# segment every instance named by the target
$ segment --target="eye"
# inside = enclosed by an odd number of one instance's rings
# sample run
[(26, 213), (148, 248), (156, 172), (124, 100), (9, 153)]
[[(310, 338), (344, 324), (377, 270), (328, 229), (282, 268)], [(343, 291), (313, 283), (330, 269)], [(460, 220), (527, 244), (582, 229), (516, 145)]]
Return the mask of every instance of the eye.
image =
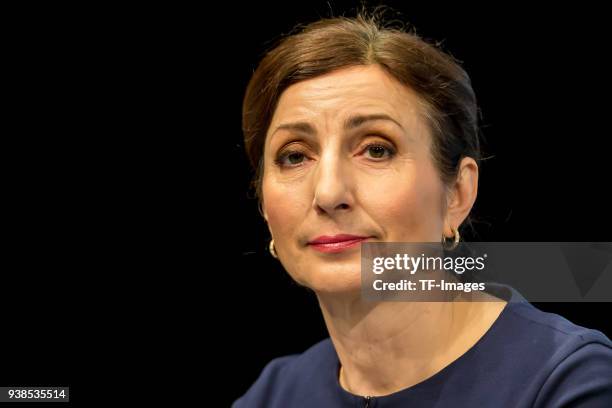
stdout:
[(370, 158), (379, 161), (380, 159), (391, 158), (395, 154), (395, 150), (392, 148), (383, 144), (377, 143), (373, 143), (368, 145), (364, 148), (364, 152), (369, 154)]
[(276, 164), (282, 167), (294, 167), (298, 166), (303, 163), (306, 158), (303, 152), (297, 151), (287, 151), (280, 154), (275, 160)]

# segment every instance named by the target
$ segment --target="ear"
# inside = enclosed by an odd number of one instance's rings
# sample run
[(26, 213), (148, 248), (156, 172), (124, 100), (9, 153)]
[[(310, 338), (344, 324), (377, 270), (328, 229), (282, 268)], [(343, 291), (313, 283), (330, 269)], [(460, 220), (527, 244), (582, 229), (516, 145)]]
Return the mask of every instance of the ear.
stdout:
[(473, 206), (477, 196), (479, 171), (476, 161), (470, 157), (464, 157), (460, 163), (457, 177), (454, 183), (450, 188), (449, 198), (447, 204), (446, 222), (444, 228), (444, 235), (447, 237), (453, 237), (453, 232), (450, 227), (457, 229), (467, 217)]
[(264, 204), (261, 201), (258, 205), (259, 207), (259, 211), (261, 215), (262, 215), (266, 222), (267, 224), (268, 222), (268, 216), (266, 211), (265, 208)]
[(260, 202), (259, 207), (259, 211), (260, 213), (263, 217), (269, 230), (270, 234), (271, 235), (272, 235), (272, 231), (269, 224), (268, 219), (268, 215), (265, 209), (265, 205), (264, 204)]

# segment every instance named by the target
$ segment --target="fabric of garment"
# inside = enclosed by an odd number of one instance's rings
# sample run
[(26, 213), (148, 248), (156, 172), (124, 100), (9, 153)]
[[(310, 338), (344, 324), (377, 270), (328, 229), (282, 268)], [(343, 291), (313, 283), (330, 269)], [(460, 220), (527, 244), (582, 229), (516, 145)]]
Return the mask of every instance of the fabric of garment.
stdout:
[(432, 376), (417, 384), (389, 395), (372, 397), (354, 395), (341, 387), (338, 380), (340, 363), (332, 342), (328, 337), (302, 353), (276, 358), (267, 364), (259, 377), (246, 393), (232, 404), (232, 408), (279, 407), (370, 407), (454, 407), (514, 407), (555, 407), (612, 408), (612, 342), (600, 331), (581, 327), (556, 314), (541, 311), (532, 305), (512, 287), (504, 285), (490, 285), (486, 291), (509, 302), (490, 328), (467, 352)]

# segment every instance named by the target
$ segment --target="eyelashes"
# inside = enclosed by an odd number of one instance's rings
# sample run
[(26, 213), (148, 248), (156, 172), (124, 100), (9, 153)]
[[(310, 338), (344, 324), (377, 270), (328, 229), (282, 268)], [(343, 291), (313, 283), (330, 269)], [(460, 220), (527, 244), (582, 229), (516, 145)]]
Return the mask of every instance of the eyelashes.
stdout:
[[(397, 152), (395, 148), (384, 143), (376, 142), (369, 143), (361, 150), (360, 154), (368, 156), (368, 160), (375, 162), (383, 162), (389, 160), (394, 157)], [(274, 160), (274, 163), (281, 168), (294, 168), (303, 165), (308, 158), (307, 157), (306, 153), (299, 149), (285, 149), (280, 152)]]

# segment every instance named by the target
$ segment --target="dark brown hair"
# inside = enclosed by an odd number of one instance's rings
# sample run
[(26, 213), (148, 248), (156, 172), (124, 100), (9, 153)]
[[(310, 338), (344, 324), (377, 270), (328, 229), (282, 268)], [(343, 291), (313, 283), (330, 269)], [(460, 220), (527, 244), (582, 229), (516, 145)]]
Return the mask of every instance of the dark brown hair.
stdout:
[(480, 161), (480, 148), (478, 126), (478, 111), (475, 97), (468, 75), (451, 56), (423, 40), (413, 32), (402, 28), (388, 26), (379, 16), (361, 13), (355, 18), (340, 17), (323, 19), (307, 25), (298, 32), (284, 38), (264, 56), (251, 78), (243, 101), (242, 122), (246, 153), (256, 173), (253, 183), (260, 205), (262, 201), (263, 151), (266, 134), (281, 94), (290, 85), (325, 74), (338, 69), (361, 65), (377, 64), (398, 81), (416, 92), (427, 107), (427, 118), (433, 138), (432, 145), (432, 156), (442, 180), (448, 185), (456, 178), (459, 164), (462, 158), (468, 156)]

